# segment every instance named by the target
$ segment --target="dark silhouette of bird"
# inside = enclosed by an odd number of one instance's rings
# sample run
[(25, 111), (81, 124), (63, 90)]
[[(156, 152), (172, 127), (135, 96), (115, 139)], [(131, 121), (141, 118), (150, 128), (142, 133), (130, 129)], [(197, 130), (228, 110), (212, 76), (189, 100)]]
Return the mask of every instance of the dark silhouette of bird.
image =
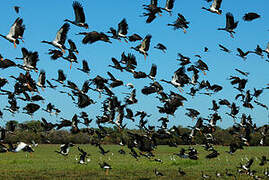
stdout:
[(260, 160), (260, 161), (259, 165), (262, 166), (264, 166), (267, 162), (268, 161), (269, 163), (269, 159), (267, 159), (267, 157), (263, 155)]
[(176, 30), (180, 28), (183, 29), (184, 33), (188, 32), (185, 30), (189, 27), (188, 25), (189, 23), (182, 14), (178, 13), (178, 16), (176, 21), (172, 24), (166, 24), (169, 26), (173, 26), (174, 30)]
[(84, 35), (84, 39), (83, 37), (82, 42), (84, 44), (90, 44), (94, 43), (98, 41), (103, 41), (108, 43), (112, 43), (107, 35), (102, 32), (93, 31), (91, 32), (81, 32), (77, 34), (80, 35)]
[(68, 39), (69, 46), (69, 50), (76, 53), (77, 54), (79, 54), (79, 52), (77, 48), (75, 43), (70, 39)]
[(1, 69), (5, 69), (11, 67), (16, 67), (17, 66), (16, 63), (15, 63), (12, 61), (8, 59), (4, 59), (2, 55), (0, 53), (0, 60), (1, 58), (0, 63), (0, 67)]
[(82, 69), (80, 68), (76, 68), (79, 70), (87, 74), (89, 74), (90, 70), (89, 65), (88, 67), (88, 62), (85, 60), (83, 60), (82, 63)]
[(145, 10), (147, 10), (147, 13), (143, 13), (142, 17), (147, 16), (148, 16), (147, 21), (146, 19), (146, 23), (150, 23), (154, 21), (153, 20), (156, 18), (156, 14), (160, 14), (158, 15), (161, 16), (162, 10), (162, 8), (158, 6), (158, 1), (156, 0), (151, 0), (151, 3), (148, 5), (143, 5)]
[(227, 14), (226, 12), (226, 27), (224, 28), (218, 28), (218, 30), (224, 30), (228, 32), (232, 38), (234, 38), (233, 33), (235, 33), (234, 29), (237, 27), (238, 23), (238, 21), (235, 22), (234, 19), (234, 15), (233, 17), (232, 13), (228, 12)]
[(238, 69), (235, 69), (236, 71), (245, 76), (248, 76), (249, 74), (249, 72), (245, 72)]
[(247, 13), (243, 16), (243, 20), (246, 21), (251, 21), (255, 19), (260, 18), (260, 15), (256, 13), (252, 12), (248, 13)]
[(162, 45), (164, 44), (159, 43), (155, 46), (153, 47), (157, 49), (158, 49), (164, 52), (165, 53), (167, 49), (166, 46)]
[(84, 12), (83, 7), (78, 1), (74, 1), (73, 4), (72, 4), (75, 16), (75, 20), (73, 21), (66, 19), (64, 20), (67, 22), (69, 22), (77, 26), (86, 28), (87, 30), (88, 28), (88, 24), (85, 22), (86, 20)]
[(33, 103), (29, 103), (22, 109), (27, 111), (24, 113), (31, 115), (39, 109), (41, 107), (37, 104)]
[(181, 53), (178, 53), (178, 55), (180, 59), (176, 59), (179, 61), (181, 61), (180, 65), (183, 66), (184, 66), (191, 63), (190, 58), (182, 55)]
[(220, 44), (219, 43), (219, 47), (220, 47), (222, 51), (229, 53), (232, 51), (228, 49), (227, 48)]
[(17, 14), (19, 13), (20, 7), (18, 6), (14, 6), (14, 9)]
[(109, 152), (111, 152), (109, 150), (105, 151), (101, 145), (99, 143), (98, 147), (100, 151), (101, 154), (104, 155), (108, 153)]
[(214, 148), (212, 151), (213, 152), (209, 154), (205, 157), (209, 159), (210, 159), (218, 157), (218, 155), (220, 155), (219, 151), (218, 153)]
[(130, 35), (132, 36), (128, 36), (128, 40), (131, 42), (139, 41), (143, 39), (141, 36), (135, 33), (135, 34)]
[(0, 77), (0, 89), (6, 85), (7, 83), (8, 85), (8, 80), (4, 78)]
[(63, 70), (59, 69), (58, 72), (58, 79), (51, 79), (59, 83), (63, 84), (66, 79), (66, 75), (64, 74)]
[(73, 63), (78, 63), (76, 55), (74, 54), (72, 50), (68, 49), (68, 55), (64, 57), (63, 55), (62, 58), (70, 62), (70, 70), (72, 67), (72, 63), (75, 62)]
[(49, 131), (53, 129), (55, 126), (56, 128), (56, 125), (50, 122), (47, 122), (45, 118), (42, 117), (41, 120), (41, 122), (42, 120), (41, 125), (45, 131)]
[(53, 60), (56, 60), (61, 57), (63, 56), (63, 51), (62, 51), (55, 49), (51, 50), (53, 49), (49, 49), (49, 53), (47, 54), (52, 55), (49, 57)]
[(143, 39), (142, 43), (135, 47), (130, 47), (133, 49), (144, 55), (145, 61), (146, 59), (146, 58), (148, 55), (147, 51), (149, 50), (150, 46), (150, 44), (152, 36), (149, 34)]

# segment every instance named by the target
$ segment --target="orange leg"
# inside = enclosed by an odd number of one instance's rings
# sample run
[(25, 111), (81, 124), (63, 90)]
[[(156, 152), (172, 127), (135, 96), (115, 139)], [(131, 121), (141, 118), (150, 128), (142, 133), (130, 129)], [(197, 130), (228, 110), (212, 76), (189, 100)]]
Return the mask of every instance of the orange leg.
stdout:
[(106, 169), (106, 173), (104, 174), (108, 175), (109, 171), (109, 169)]
[(65, 50), (63, 49), (60, 50), (64, 53), (65, 53)]
[(202, 71), (205, 76), (206, 74), (206, 72), (204, 71)]
[(16, 44), (15, 40), (13, 41), (14, 47), (15, 48), (16, 48)]
[(183, 29), (184, 33), (187, 33), (186, 29), (184, 27)]
[(70, 64), (70, 71), (72, 67), (72, 61)]
[(146, 62), (146, 54), (144, 54), (144, 58)]

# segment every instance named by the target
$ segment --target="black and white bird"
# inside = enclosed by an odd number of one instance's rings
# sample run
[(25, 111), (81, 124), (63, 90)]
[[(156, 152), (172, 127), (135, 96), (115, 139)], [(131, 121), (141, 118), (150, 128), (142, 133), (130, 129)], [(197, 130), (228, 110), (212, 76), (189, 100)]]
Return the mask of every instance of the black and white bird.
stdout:
[(67, 156), (69, 154), (70, 148), (71, 147), (76, 146), (72, 143), (67, 143), (60, 145), (60, 151), (54, 151), (62, 155)]
[(41, 70), (38, 78), (37, 86), (41, 87), (42, 89), (43, 90), (44, 90), (46, 81), (46, 74), (44, 70)]
[(165, 8), (160, 8), (163, 10), (167, 11), (170, 15), (171, 17), (172, 13), (172, 10), (174, 6), (175, 0), (166, 0), (166, 3)]
[(118, 24), (118, 26), (117, 35), (121, 38), (125, 38), (123, 39), (127, 42), (126, 38), (128, 37), (126, 36), (128, 32), (128, 25), (125, 18)]
[(56, 38), (52, 41), (44, 41), (46, 40), (41, 41), (41, 43), (45, 43), (50, 44), (59, 49), (64, 53), (65, 53), (65, 48), (66, 50), (65, 44), (64, 46), (67, 36), (67, 34), (70, 28), (70, 25), (67, 23), (65, 23), (58, 31), (56, 35)]
[(79, 51), (78, 51), (75, 43), (70, 39), (68, 39), (69, 46), (69, 50), (72, 50), (70, 51), (77, 53), (75, 54), (79, 54)]
[(19, 142), (15, 149), (14, 148), (13, 152), (18, 152), (22, 150), (22, 151), (31, 152), (29, 153), (34, 152), (34, 150), (31, 145), (27, 144), (23, 142)]
[(234, 29), (237, 27), (239, 21), (234, 22), (236, 21), (234, 21), (234, 17), (232, 13), (228, 12), (227, 14), (226, 12), (226, 27), (224, 28), (218, 28), (218, 30), (224, 30), (228, 32), (232, 38), (234, 38), (233, 33), (235, 33)]
[(9, 32), (6, 36), (1, 34), (0, 35), (0, 36), (4, 38), (10, 42), (14, 44), (14, 48), (16, 48), (16, 45), (19, 44), (19, 39), (23, 40), (23, 36), (25, 28), (25, 25), (23, 23), (23, 19), (18, 17), (15, 21), (11, 27)]
[(65, 21), (73, 24), (80, 27), (84, 27), (84, 28), (88, 29), (88, 24), (85, 22), (86, 20), (84, 12), (83, 7), (78, 1), (74, 1), (73, 4), (72, 4), (75, 15), (75, 20), (73, 21), (66, 19), (65, 20)]
[(147, 51), (149, 50), (151, 40), (152, 36), (149, 34), (143, 39), (142, 43), (135, 47), (130, 47), (133, 49), (144, 55), (145, 61), (146, 59), (146, 58), (148, 55)]
[(107, 163), (105, 162), (102, 163), (99, 163), (100, 167), (101, 168), (105, 170), (106, 171), (106, 175), (108, 175), (109, 170), (113, 168)]
[(149, 78), (154, 81), (157, 73), (157, 65), (156, 64), (152, 64), (150, 72), (148, 75)]
[(158, 176), (164, 176), (164, 174), (159, 171), (155, 168), (154, 171), (155, 175)]
[(63, 70), (59, 69), (58, 72), (58, 78), (56, 79), (51, 79), (59, 83), (63, 84), (66, 79), (66, 75), (64, 74)]
[(176, 21), (172, 24), (166, 24), (169, 26), (173, 26), (174, 30), (176, 30), (180, 28), (183, 29), (184, 33), (188, 32), (185, 30), (189, 27), (188, 25), (189, 23), (182, 14), (178, 13), (178, 16)]
[(220, 14), (218, 15), (222, 14), (222, 10), (220, 10), (220, 5), (221, 7), (222, 0), (214, 0), (211, 6), (209, 7), (211, 8), (208, 8), (202, 7), (202, 9), (206, 10), (213, 13)]
[(78, 147), (78, 151), (81, 153), (79, 154), (80, 156), (78, 163), (81, 164), (85, 164), (88, 163), (86, 162), (91, 160), (87, 159), (88, 155), (89, 154), (82, 149), (83, 148)]
[(31, 52), (33, 51), (29, 51), (25, 48), (21, 48), (22, 53), (23, 57), (21, 58), (15, 58), (18, 59), (23, 59), (23, 64), (22, 66), (18, 65), (18, 66), (27, 71), (32, 70), (36, 71), (37, 73), (37, 69), (38, 70), (36, 66), (38, 61), (39, 61), (39, 56), (37, 51)]

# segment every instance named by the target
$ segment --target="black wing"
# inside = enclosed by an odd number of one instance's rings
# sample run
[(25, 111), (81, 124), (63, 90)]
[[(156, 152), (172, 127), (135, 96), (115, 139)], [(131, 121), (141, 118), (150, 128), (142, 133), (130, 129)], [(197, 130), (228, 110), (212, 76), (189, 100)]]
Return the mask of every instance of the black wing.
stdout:
[(73, 7), (75, 15), (75, 21), (79, 23), (85, 23), (85, 16), (83, 8), (83, 6), (81, 5), (82, 4), (76, 1), (73, 2)]

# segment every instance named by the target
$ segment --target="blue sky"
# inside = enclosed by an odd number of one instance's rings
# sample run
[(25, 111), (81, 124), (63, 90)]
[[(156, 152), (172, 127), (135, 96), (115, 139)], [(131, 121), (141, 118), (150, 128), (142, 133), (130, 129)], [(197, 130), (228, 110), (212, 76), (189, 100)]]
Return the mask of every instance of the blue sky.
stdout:
[[(177, 110), (174, 117), (170, 117), (169, 126), (176, 125), (186, 126), (195, 124), (190, 118), (185, 116), (186, 108), (194, 108), (200, 111), (202, 116), (206, 117), (211, 113), (208, 109), (213, 99), (225, 98), (238, 105), (242, 103), (233, 99), (237, 92), (232, 86), (227, 79), (230, 75), (243, 76), (235, 72), (235, 68), (250, 72), (246, 88), (253, 92), (253, 88), (261, 89), (268, 83), (268, 62), (254, 54), (250, 54), (245, 61), (236, 55), (236, 48), (239, 47), (243, 50), (254, 50), (258, 44), (265, 50), (268, 41), (269, 31), (268, 21), (269, 17), (268, 9), (266, 0), (255, 1), (249, 0), (244, 1), (240, 0), (236, 1), (223, 0), (222, 5), (223, 15), (219, 16), (200, 9), (203, 6), (207, 7), (211, 5), (203, 0), (196, 1), (176, 0), (172, 16), (165, 12), (161, 17), (157, 17), (151, 24), (145, 24), (145, 17), (139, 17), (144, 11), (141, 5), (148, 4), (151, 0), (128, 1), (124, 0), (104, 1), (93, 0), (89, 1), (78, 1), (83, 4), (87, 22), (89, 26), (89, 31), (107, 32), (111, 26), (117, 29), (117, 24), (125, 17), (129, 26), (128, 34), (137, 33), (143, 37), (149, 34), (153, 35), (148, 57), (145, 61), (143, 56), (129, 48), (140, 43), (131, 43), (119, 42), (113, 39), (111, 44), (100, 42), (89, 45), (81, 44), (82, 37), (74, 34), (87, 31), (72, 24), (68, 35), (76, 44), (80, 53), (78, 57), (79, 64), (74, 64), (70, 71), (68, 61), (60, 59), (56, 61), (51, 61), (46, 51), (52, 46), (40, 43), (41, 40), (53, 40), (58, 30), (63, 24), (65, 19), (74, 19), (74, 15), (71, 0), (45, 1), (23, 0), (19, 1), (3, 1), (0, 10), (0, 34), (7, 34), (14, 20), (19, 16), (23, 18), (26, 29), (24, 35), (25, 43), (20, 44), (15, 50), (12, 44), (1, 37), (0, 42), (0, 52), (4, 58), (16, 61), (14, 57), (21, 57), (21, 47), (25, 47), (30, 50), (39, 52), (38, 68), (46, 70), (47, 79), (56, 78), (58, 69), (63, 69), (69, 80), (77, 83), (79, 88), (88, 77), (75, 69), (81, 67), (83, 58), (87, 60), (91, 70), (90, 79), (98, 74), (107, 78), (106, 72), (108, 71), (126, 83), (131, 82), (137, 87), (138, 104), (132, 106), (133, 111), (143, 110), (153, 115), (149, 118), (149, 125), (159, 125), (158, 118), (164, 116), (158, 113), (156, 106), (162, 106), (153, 95), (141, 95), (141, 88), (149, 84), (151, 80), (133, 80), (129, 73), (122, 73), (107, 66), (111, 63), (111, 56), (120, 59), (122, 52), (135, 54), (138, 62), (137, 69), (148, 73), (153, 62), (158, 66), (157, 80), (170, 79), (179, 64), (176, 60), (178, 52), (190, 57), (193, 63), (199, 59), (193, 56), (197, 54), (202, 56), (202, 60), (208, 64), (210, 70), (205, 77), (201, 72), (199, 81), (204, 79), (223, 86), (223, 90), (211, 97), (199, 94), (193, 98), (185, 93), (190, 91), (188, 86), (183, 94), (189, 101)], [(18, 100), (21, 112), (12, 116), (9, 112), (4, 111), (2, 125), (9, 120), (17, 120), (21, 122), (31, 120), (39, 120), (43, 117), (52, 122), (58, 121), (60, 117), (71, 119), (74, 113), (85, 111), (94, 119), (96, 115), (101, 115), (100, 104), (104, 98), (99, 99), (95, 92), (90, 91), (88, 95), (99, 103), (81, 110), (77, 108), (70, 98), (57, 92), (60, 88), (55, 91), (48, 88), (40, 94), (46, 98), (45, 104), (39, 103), (44, 109), (49, 101), (63, 111), (58, 117), (49, 115), (41, 110), (37, 111), (32, 118), (28, 115), (21, 113), (25, 103)], [(255, 123), (262, 125), (268, 122), (268, 112), (263, 108), (256, 105), (253, 110), (240, 107), (240, 113), (251, 114)], [(227, 32), (216, 30), (220, 27), (225, 27), (225, 16), (226, 12), (231, 12), (239, 23), (233, 40)], [(166, 25), (176, 20), (178, 12), (183, 14), (190, 24), (185, 35), (181, 29), (175, 31)], [(231, 126), (233, 121), (224, 113), (231, 111), (227, 108), (222, 106), (220, 113), (223, 119), (218, 125), (225, 128)], [(241, 17), (248, 12), (257, 12), (262, 18), (249, 22), (244, 22)], [(23, 71), (13, 68), (0, 71), (0, 77), (16, 76)], [(259, 101), (268, 105), (269, 100), (268, 89), (259, 97)], [(153, 48), (158, 42), (167, 46), (167, 54)], [(113, 90), (123, 100), (122, 92), (130, 92), (126, 87), (120, 87)], [(219, 42), (233, 51), (229, 54), (220, 51), (218, 46)], [(162, 83), (166, 92), (173, 91), (178, 92), (175, 88)], [(5, 106), (8, 100), (1, 95), (1, 111)], [(17, 15), (12, 7), (16, 5), (22, 7)], [(11, 89), (15, 82), (11, 79), (9, 84), (4, 89)], [(158, 5), (165, 6), (165, 0), (160, 0)], [(38, 74), (31, 72), (32, 77), (37, 80)], [(205, 46), (209, 48), (209, 53), (202, 52)], [(136, 124), (126, 120), (130, 128)]]

